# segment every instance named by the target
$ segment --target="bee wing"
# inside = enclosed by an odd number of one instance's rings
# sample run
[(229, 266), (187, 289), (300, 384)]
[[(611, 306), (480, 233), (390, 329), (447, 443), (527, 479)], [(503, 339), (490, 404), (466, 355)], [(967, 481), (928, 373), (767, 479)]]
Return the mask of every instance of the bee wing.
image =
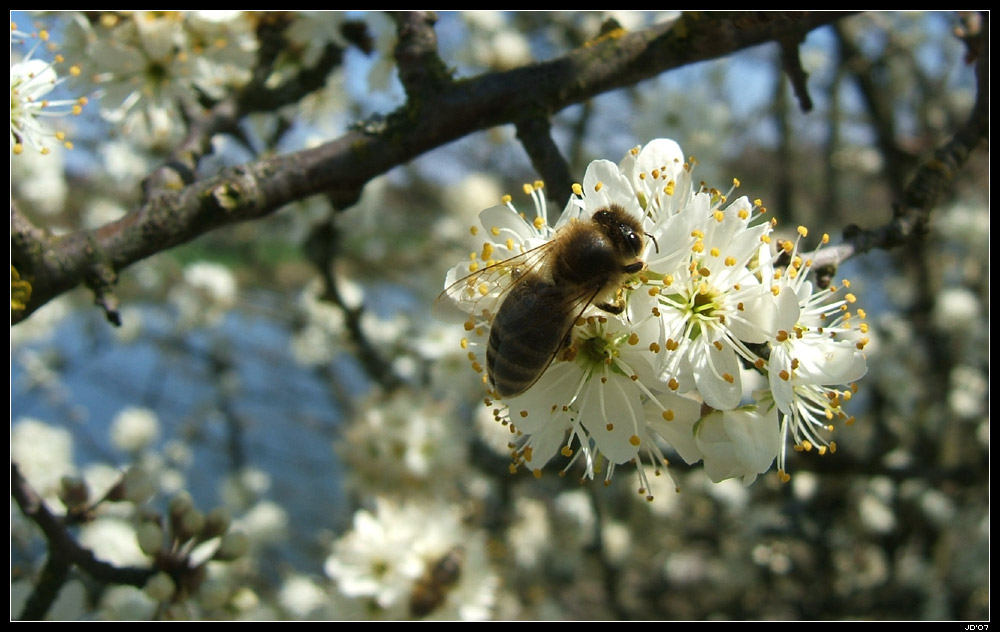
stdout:
[[(489, 321), (496, 313), (510, 289), (514, 286), (516, 280), (527, 274), (539, 272), (545, 265), (546, 254), (554, 242), (550, 241), (528, 250), (501, 260), (489, 259), (485, 262), (475, 260), (461, 263), (449, 270), (446, 276), (445, 288), (434, 303), (433, 314), (441, 320), (453, 321), (457, 318), (467, 318), (471, 314), (477, 318), (484, 315)], [(495, 254), (503, 255), (509, 252), (505, 246), (494, 246)]]
[(593, 303), (601, 289), (588, 287), (573, 295), (567, 297), (563, 305), (563, 313), (571, 316), (567, 316), (566, 323), (559, 336), (560, 344), (549, 356), (541, 370), (531, 383), (524, 387), (522, 393), (530, 389), (546, 373), (553, 362), (565, 348), (562, 341), (566, 341), (573, 329), (586, 311)]

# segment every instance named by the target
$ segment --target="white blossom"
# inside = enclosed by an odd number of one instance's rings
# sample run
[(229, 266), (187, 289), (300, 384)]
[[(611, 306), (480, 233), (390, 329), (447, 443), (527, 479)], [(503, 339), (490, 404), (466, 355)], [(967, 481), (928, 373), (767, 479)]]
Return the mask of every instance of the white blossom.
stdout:
[(467, 453), (459, 422), (450, 406), (419, 392), (404, 389), (396, 392), (387, 401), (363, 407), (363, 411), (350, 425), (342, 442), (337, 443), (337, 452), (349, 468), (349, 484), (362, 494), (437, 494), (447, 481), (458, 481), (467, 467)]
[(412, 502), (401, 504), (379, 499), (374, 512), (360, 510), (355, 513), (352, 529), (334, 544), (332, 553), (325, 563), (326, 574), (335, 580), (338, 589), (344, 596), (355, 599), (370, 599), (379, 610), (377, 618), (420, 618), (472, 620), (484, 619), (490, 616), (497, 585), (495, 576), (486, 566), (485, 541), (479, 532), (470, 532), (462, 525), (457, 512), (453, 507), (433, 503), (425, 505)]
[[(65, 79), (56, 72), (55, 64), (33, 57), (34, 47), (25, 58), (10, 65), (10, 147), (13, 155), (21, 154), (27, 146), (43, 154), (49, 153), (54, 146), (61, 145), (67, 148), (73, 148), (62, 130), (53, 131), (41, 120), (46, 117), (57, 117), (80, 114), (88, 99), (51, 99), (49, 95)], [(78, 73), (80, 68), (73, 66), (67, 72)], [(49, 39), (43, 30), (40, 41)]]
[(159, 438), (159, 422), (155, 412), (147, 408), (135, 407), (127, 407), (116, 414), (111, 423), (110, 434), (112, 442), (121, 450), (132, 453), (139, 452), (153, 444)]
[(12, 427), (10, 433), (10, 451), (12, 461), (16, 462), (23, 476), (33, 487), (37, 493), (51, 503), (56, 500), (62, 477), (76, 474), (76, 468), (73, 462), (73, 442), (71, 434), (64, 429), (55, 427), (37, 419), (25, 418), (17, 421)]
[[(765, 211), (761, 201), (729, 197), (740, 184), (735, 178), (730, 192), (692, 184), (693, 159), (685, 160), (677, 142), (659, 138), (628, 153), (619, 165), (603, 159), (592, 162), (556, 224), (549, 223), (540, 182), (525, 188), (535, 201), (536, 217), (529, 221), (506, 202), (479, 214), (486, 236), (481, 250), (447, 272), (445, 295), (466, 314), (464, 347), (476, 372), (485, 373), (483, 354), (495, 317), (518, 278), (535, 265), (547, 265), (548, 248), (571, 222), (589, 221), (596, 211), (614, 207), (631, 216), (646, 235), (640, 272), (624, 276), (616, 295), (624, 303), (621, 312), (599, 305), (586, 305), (550, 363), (527, 390), (505, 398), (487, 397), (497, 420), (514, 427), (513, 458), (537, 474), (558, 453), (583, 466), (585, 478), (603, 471), (607, 481), (618, 465), (635, 461), (639, 466), (640, 493), (652, 499), (642, 460), (649, 461), (658, 475), (667, 464), (661, 445), (664, 440), (689, 463), (702, 461), (714, 482), (737, 477), (747, 485), (779, 459), (779, 475), (786, 480), (784, 446), (789, 437), (799, 449), (829, 445), (815, 433), (826, 426), (820, 415), (846, 417), (839, 407), (852, 393), (833, 388), (860, 378), (865, 373), (865, 325), (853, 325), (848, 307), (855, 299), (852, 293), (833, 301), (804, 281), (812, 265), (798, 254), (798, 244), (772, 242), (773, 223), (759, 218)], [(753, 370), (766, 377), (771, 390), (755, 396), (742, 376)], [(853, 322), (864, 320), (860, 311)]]
[(117, 125), (133, 140), (157, 146), (178, 140), (183, 130), (183, 108), (196, 105), (201, 95), (219, 99), (231, 88), (241, 86), (248, 81), (256, 47), (252, 14), (241, 12), (219, 13), (162, 11), (137, 11), (129, 13), (104, 12), (95, 25), (80, 15), (71, 20), (67, 32), (67, 45), (85, 68), (82, 77), (98, 87), (102, 115), (110, 122)]

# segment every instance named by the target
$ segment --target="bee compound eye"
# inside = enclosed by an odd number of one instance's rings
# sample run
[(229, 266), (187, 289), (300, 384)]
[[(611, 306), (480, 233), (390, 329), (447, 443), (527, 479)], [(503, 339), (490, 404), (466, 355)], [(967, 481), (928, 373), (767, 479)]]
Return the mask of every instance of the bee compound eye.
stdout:
[(640, 255), (643, 244), (642, 238), (640, 234), (629, 229), (626, 234), (626, 241), (633, 254)]

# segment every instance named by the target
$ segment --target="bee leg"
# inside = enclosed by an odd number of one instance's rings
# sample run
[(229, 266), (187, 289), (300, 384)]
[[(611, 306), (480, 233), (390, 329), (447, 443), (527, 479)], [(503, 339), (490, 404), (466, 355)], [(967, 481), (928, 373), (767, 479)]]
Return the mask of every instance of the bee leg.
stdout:
[(602, 310), (612, 314), (619, 315), (624, 311), (625, 307), (624, 302), (614, 304), (606, 303), (601, 303), (595, 305)]
[(620, 290), (616, 293), (615, 302), (613, 303), (604, 302), (595, 304), (597, 307), (602, 310), (612, 314), (619, 315), (625, 310), (626, 304), (622, 291)]

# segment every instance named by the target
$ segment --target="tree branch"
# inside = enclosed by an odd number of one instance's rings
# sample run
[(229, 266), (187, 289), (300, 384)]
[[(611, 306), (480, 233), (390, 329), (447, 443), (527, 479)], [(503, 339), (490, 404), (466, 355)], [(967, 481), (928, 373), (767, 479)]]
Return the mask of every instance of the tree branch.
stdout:
[(398, 40), (395, 50), (395, 56), (401, 82), (410, 99), (419, 98), (429, 93), (450, 80), (450, 74), (437, 52), (437, 38), (433, 27), (438, 19), (433, 12), (415, 12), (395, 12), (391, 14), (397, 25)]
[[(552, 61), (439, 85), (392, 114), (377, 134), (355, 129), (324, 145), (227, 169), (216, 176), (148, 199), (121, 218), (97, 229), (44, 240), (18, 252), (17, 264), (22, 277), (32, 284), (31, 298), (24, 310), (12, 311), (12, 323), (20, 322), (51, 299), (81, 284), (96, 264), (109, 264), (115, 273), (140, 260), (176, 246), (216, 228), (265, 216), (293, 201), (322, 192), (333, 197), (341, 207), (356, 200), (367, 181), (430, 150), (476, 131), (521, 120), (526, 112), (554, 112), (607, 91), (636, 83), (680, 66), (729, 54), (735, 51), (837, 21), (843, 14), (832, 13), (700, 14), (684, 14), (678, 21), (633, 32), (613, 31)], [(100, 252), (104, 261), (95, 261), (95, 252)]]
[(561, 211), (564, 203), (572, 194), (572, 185), (574, 181), (569, 171), (568, 164), (552, 138), (550, 120), (539, 116), (526, 118), (516, 122), (517, 136), (530, 158), (532, 165), (541, 176), (545, 184), (545, 194), (556, 210)]
[(799, 47), (805, 39), (805, 33), (801, 33), (778, 41), (781, 53), (782, 66), (792, 85), (801, 110), (806, 113), (812, 110), (813, 104), (807, 88), (808, 75), (802, 66), (799, 51)]
[(97, 559), (91, 551), (80, 546), (69, 534), (62, 520), (51, 512), (20, 472), (17, 464), (11, 462), (11, 494), (24, 515), (38, 525), (47, 540), (49, 555), (42, 577), (33, 593), (29, 598), (21, 617), (31, 619), (42, 619), (66, 578), (70, 566), (76, 566), (95, 579), (104, 582), (142, 587), (155, 571), (149, 568), (117, 567)]

